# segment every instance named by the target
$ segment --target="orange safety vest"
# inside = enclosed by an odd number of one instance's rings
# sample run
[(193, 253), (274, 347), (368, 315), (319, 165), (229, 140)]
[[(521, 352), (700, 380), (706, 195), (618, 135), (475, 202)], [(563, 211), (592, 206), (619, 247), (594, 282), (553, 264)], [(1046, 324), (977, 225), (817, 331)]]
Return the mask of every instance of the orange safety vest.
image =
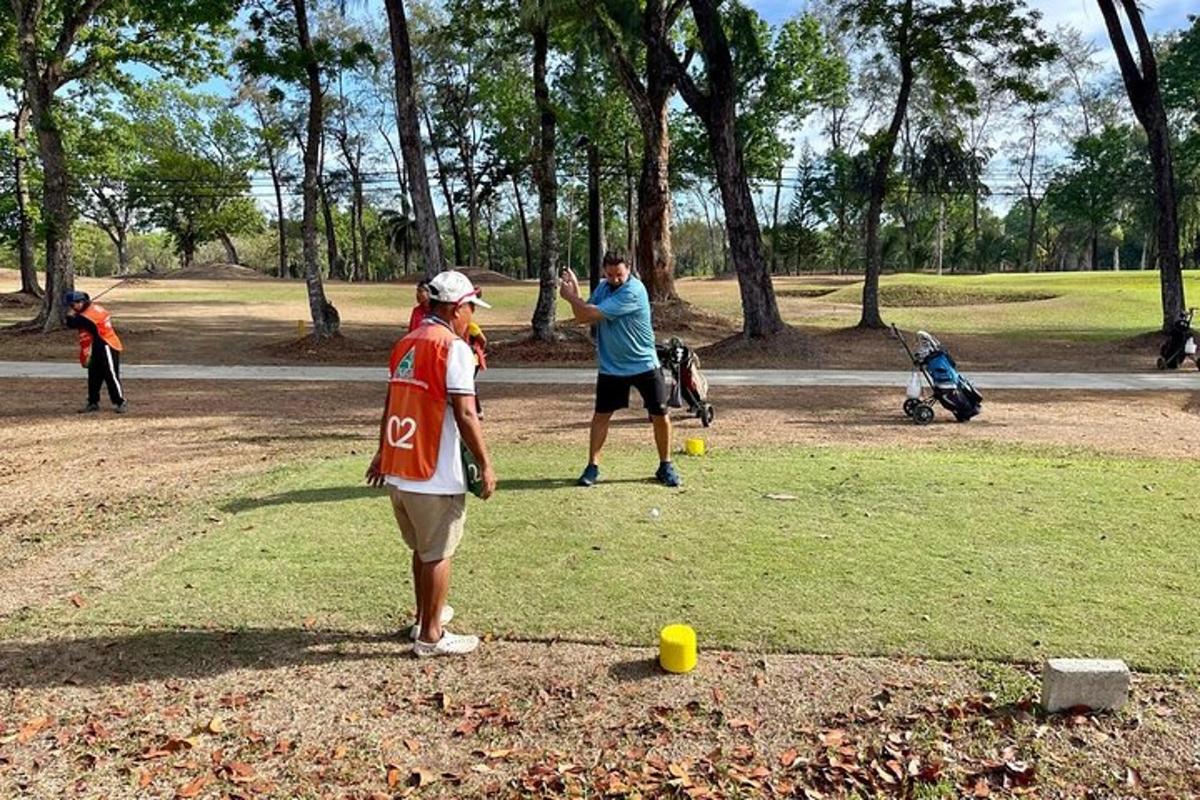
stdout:
[[(111, 321), (111, 314), (101, 306), (95, 303), (91, 303), (78, 313), (92, 322), (95, 326), (102, 340), (115, 350), (119, 352), (123, 351), (123, 345), (116, 333)], [(91, 332), (85, 329), (80, 329), (79, 333), (80, 345), (80, 361), (83, 366), (87, 366), (91, 353), (93, 338)]]
[(397, 342), (393, 349), (390, 361), (387, 409), (382, 446), (381, 472), (386, 475), (417, 481), (430, 480), (436, 472), (442, 431), (448, 398), (446, 374), (451, 346), (458, 338), (447, 326), (438, 322), (426, 322)]

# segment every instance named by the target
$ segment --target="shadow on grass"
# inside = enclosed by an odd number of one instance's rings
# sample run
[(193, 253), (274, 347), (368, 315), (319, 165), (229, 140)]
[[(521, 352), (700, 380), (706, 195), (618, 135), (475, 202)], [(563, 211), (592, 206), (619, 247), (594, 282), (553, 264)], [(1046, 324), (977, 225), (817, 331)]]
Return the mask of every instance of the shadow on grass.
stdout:
[[(498, 480), (498, 492), (513, 491), (542, 491), (569, 488), (582, 490), (595, 487), (577, 487), (576, 478), (529, 478), (531, 479)], [(654, 484), (658, 483), (652, 477), (645, 478), (628, 478), (614, 479), (602, 478), (597, 486), (621, 484)]]
[(153, 630), (80, 638), (57, 638), (35, 641), (0, 641), (0, 690), (72, 685), (90, 687), (172, 679), (198, 679), (240, 669), (262, 669), (386, 658), (409, 658), (410, 642), (399, 634), (306, 631), (295, 629), (256, 629), (241, 631)]
[(338, 486), (313, 489), (296, 490), (258, 498), (238, 498), (221, 507), (227, 513), (237, 513), (254, 509), (281, 505), (327, 503), (332, 503), (356, 500), (371, 497), (386, 497), (386, 491), (365, 485), (353, 486)]

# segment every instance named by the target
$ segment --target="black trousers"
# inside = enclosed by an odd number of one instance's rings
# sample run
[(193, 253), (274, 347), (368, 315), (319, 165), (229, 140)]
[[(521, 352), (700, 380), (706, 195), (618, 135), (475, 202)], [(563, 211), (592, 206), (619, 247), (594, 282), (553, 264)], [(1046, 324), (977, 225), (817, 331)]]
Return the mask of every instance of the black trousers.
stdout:
[(91, 357), (88, 366), (88, 404), (99, 404), (101, 384), (106, 384), (111, 402), (115, 405), (121, 405), (124, 401), (123, 389), (120, 379), (120, 352), (115, 350), (101, 339), (97, 339), (92, 346)]

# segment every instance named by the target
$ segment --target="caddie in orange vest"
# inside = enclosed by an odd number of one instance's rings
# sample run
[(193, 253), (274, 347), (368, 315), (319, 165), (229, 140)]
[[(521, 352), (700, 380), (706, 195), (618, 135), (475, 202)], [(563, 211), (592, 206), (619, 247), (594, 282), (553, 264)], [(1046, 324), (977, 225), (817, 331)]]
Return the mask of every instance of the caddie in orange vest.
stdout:
[(79, 331), (80, 364), (88, 370), (88, 393), (86, 406), (79, 409), (79, 413), (99, 412), (100, 384), (107, 384), (108, 393), (117, 413), (126, 413), (127, 406), (120, 377), (120, 357), (124, 347), (112, 324), (110, 313), (99, 304), (91, 302), (89, 294), (83, 292), (69, 292), (64, 295), (64, 303), (69, 307), (67, 311), (67, 325)]
[(430, 312), (420, 325), (394, 344), (390, 360), (388, 392), (380, 426), (379, 447), (365, 475), (369, 485), (389, 487), (394, 513), (405, 542), (413, 552), (412, 569), (417, 607), (416, 620), (409, 630), (416, 656), (464, 655), (479, 645), (479, 637), (452, 634), (443, 627), (455, 614), (446, 602), (453, 556), (465, 529), (467, 489), (486, 500), (496, 489), (496, 479), (476, 411), (473, 352), (464, 339), (476, 306), (489, 308), (465, 274), (446, 270), (428, 282)]

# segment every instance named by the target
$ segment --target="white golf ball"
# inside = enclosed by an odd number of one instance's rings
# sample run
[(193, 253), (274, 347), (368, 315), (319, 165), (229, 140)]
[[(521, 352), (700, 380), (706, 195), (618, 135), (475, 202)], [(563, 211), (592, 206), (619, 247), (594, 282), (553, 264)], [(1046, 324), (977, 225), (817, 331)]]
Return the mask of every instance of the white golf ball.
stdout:
[(658, 519), (660, 516), (660, 512), (659, 508), (655, 507), (650, 510), (650, 517), (653, 519)]

